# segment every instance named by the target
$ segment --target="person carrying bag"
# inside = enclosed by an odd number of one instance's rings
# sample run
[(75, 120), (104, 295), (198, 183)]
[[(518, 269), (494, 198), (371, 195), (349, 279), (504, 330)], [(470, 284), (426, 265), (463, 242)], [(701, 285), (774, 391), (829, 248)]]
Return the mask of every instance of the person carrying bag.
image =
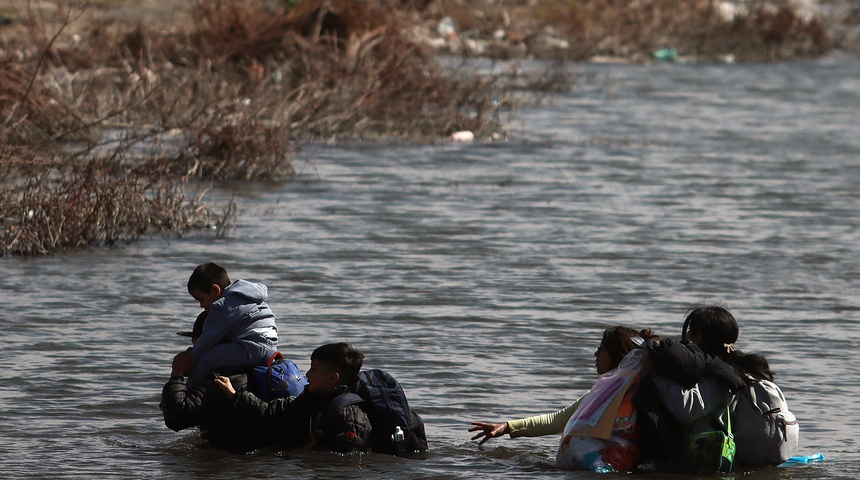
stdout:
[(723, 473), (730, 473), (732, 469), (736, 452), (736, 447), (732, 430), (730, 409), (726, 407), (726, 431), (717, 430), (688, 434), (684, 438), (681, 455), (677, 457), (678, 462), (674, 470), (685, 473), (696, 474)]

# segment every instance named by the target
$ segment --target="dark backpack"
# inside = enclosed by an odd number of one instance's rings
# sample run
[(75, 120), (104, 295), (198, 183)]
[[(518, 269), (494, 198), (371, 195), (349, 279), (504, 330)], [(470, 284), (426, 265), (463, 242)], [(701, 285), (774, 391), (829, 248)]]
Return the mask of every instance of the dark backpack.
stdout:
[(403, 456), (427, 451), (428, 447), (423, 419), (415, 412), (410, 409), (403, 389), (394, 377), (381, 369), (372, 369), (358, 373), (358, 384), (354, 393), (346, 393), (333, 400), (331, 408), (336, 412), (348, 405), (356, 404), (366, 413), (371, 424), (370, 449), (375, 452)]
[(297, 396), (304, 391), (307, 381), (298, 367), (292, 360), (285, 358), (281, 352), (276, 352), (268, 359), (267, 364), (254, 367), (248, 374), (248, 389), (258, 397), (267, 402), (273, 399), (278, 398)]

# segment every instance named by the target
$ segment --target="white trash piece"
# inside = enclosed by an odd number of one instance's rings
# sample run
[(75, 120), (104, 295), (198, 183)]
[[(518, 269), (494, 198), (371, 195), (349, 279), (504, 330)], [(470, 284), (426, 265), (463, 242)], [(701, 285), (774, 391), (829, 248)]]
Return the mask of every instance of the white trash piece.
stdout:
[(474, 140), (475, 136), (473, 132), (469, 131), (459, 131), (451, 134), (450, 137), (451, 140), (457, 142), (470, 142)]

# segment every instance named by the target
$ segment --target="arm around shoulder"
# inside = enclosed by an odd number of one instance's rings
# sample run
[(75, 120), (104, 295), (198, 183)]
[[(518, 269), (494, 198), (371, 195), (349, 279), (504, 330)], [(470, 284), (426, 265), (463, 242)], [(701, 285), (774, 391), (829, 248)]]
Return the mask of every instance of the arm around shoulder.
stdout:
[(718, 409), (726, 406), (731, 397), (728, 391), (716, 380), (710, 377), (704, 377), (695, 385), (691, 388), (686, 388), (670, 379), (656, 375), (652, 377), (659, 396), (662, 403), (676, 420), (683, 424), (689, 424), (707, 416)]
[(277, 398), (267, 402), (248, 391), (240, 391), (235, 394), (233, 405), (237, 412), (248, 418), (270, 421), (288, 424), (294, 424), (304, 422), (310, 415), (312, 400), (308, 394), (303, 393), (296, 397)]

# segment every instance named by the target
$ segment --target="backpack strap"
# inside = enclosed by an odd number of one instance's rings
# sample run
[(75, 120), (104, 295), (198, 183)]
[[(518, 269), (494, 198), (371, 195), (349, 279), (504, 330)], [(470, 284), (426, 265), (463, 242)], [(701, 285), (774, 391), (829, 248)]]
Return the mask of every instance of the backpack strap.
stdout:
[(731, 419), (731, 415), (729, 406), (726, 407), (727, 423), (727, 435), (728, 437), (733, 439), (734, 437), (732, 431)]
[[(755, 383), (761, 384), (762, 388), (766, 388), (762, 382), (763, 381), (759, 381), (750, 384), (744, 391), (747, 398), (755, 409), (763, 416), (769, 416), (773, 414), (781, 412), (781, 408), (777, 406), (775, 408), (766, 410), (762, 409), (759, 403), (755, 389)], [(778, 388), (775, 384), (771, 384), (775, 387)], [(771, 406), (767, 402), (766, 405)]]
[(349, 391), (334, 398), (330, 403), (328, 408), (329, 412), (334, 413), (339, 411), (347, 406), (352, 405), (363, 403), (364, 399), (358, 395)]

